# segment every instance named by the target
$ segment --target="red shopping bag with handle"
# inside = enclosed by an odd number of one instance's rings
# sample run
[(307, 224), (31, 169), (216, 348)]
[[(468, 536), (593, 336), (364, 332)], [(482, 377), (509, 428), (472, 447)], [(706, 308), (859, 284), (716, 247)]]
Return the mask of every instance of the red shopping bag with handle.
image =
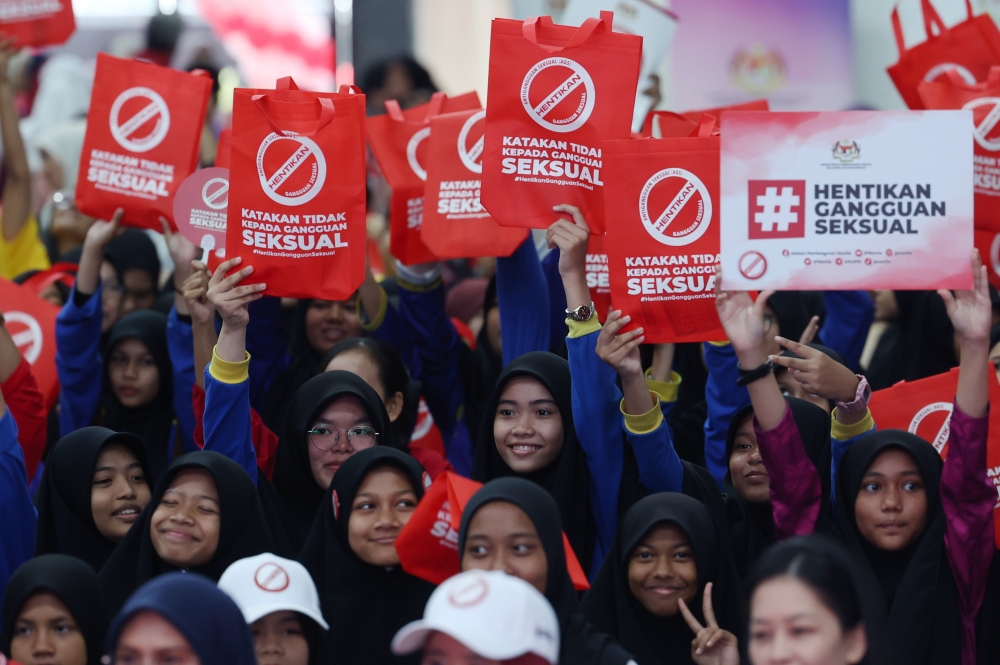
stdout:
[[(395, 545), (403, 569), (410, 574), (438, 585), (461, 571), (458, 535), (463, 512), (468, 502), (482, 484), (465, 478), (452, 472), (443, 472), (435, 480), (398, 536)], [(563, 533), (563, 542), (568, 571), (575, 589), (580, 591), (589, 589), (589, 583), (566, 537)]]
[(950, 28), (946, 26), (929, 0), (920, 0), (927, 40), (909, 49), (906, 48), (897, 8), (892, 9), (892, 22), (894, 34), (899, 53), (899, 61), (886, 69), (908, 107), (915, 110), (925, 108), (918, 91), (919, 84), (923, 81), (933, 81), (950, 71), (956, 71), (967, 84), (973, 84), (986, 79), (991, 66), (1000, 64), (1000, 32), (988, 14), (974, 16), (970, 0), (965, 0), (967, 19)]
[(527, 229), (500, 227), (480, 203), (483, 138), (485, 111), (477, 109), (468, 111), (438, 115), (431, 120), (427, 160), (427, 174), (423, 222), (420, 232), (424, 244), (440, 259), (495, 256), (510, 256), (531, 232)]
[(480, 105), (476, 92), (471, 92), (450, 98), (443, 93), (435, 93), (430, 102), (403, 111), (396, 100), (386, 101), (386, 114), (369, 118), (367, 124), (369, 143), (381, 169), (392, 190), (390, 206), (390, 250), (394, 257), (408, 265), (435, 260), (435, 256), (421, 240), (425, 182), (427, 178), (427, 139), (431, 132), (431, 118), (439, 114), (478, 109)]
[(55, 326), (59, 309), (27, 288), (0, 278), (0, 312), (3, 322), (23, 357), (28, 361), (47, 408), (51, 408), (56, 402), (60, 393), (55, 359), (56, 353)]
[(610, 278), (607, 254), (604, 249), (605, 241), (604, 236), (592, 234), (589, 238), (585, 261), (586, 278), (591, 298), (594, 304), (595, 312), (602, 324), (606, 321), (608, 313), (611, 307), (611, 295)]
[[(911, 382), (902, 381), (890, 387), (873, 393), (869, 405), (872, 415), (880, 429), (898, 429), (911, 432), (931, 443), (943, 458), (947, 456), (950, 431), (950, 421), (958, 383), (959, 369), (955, 368), (946, 373)], [(990, 416), (987, 450), (987, 474), (1000, 493), (1000, 386), (993, 365), (989, 364), (989, 388)], [(1000, 549), (1000, 501), (994, 511), (995, 537)]]
[(604, 155), (608, 164), (605, 209), (609, 223), (605, 237), (613, 306), (633, 318), (625, 330), (644, 326), (647, 343), (707, 341), (726, 338), (715, 309), (714, 296), (715, 265), (720, 252), (719, 215), (719, 163), (720, 137), (714, 135), (715, 117), (705, 115), (691, 137), (604, 142)]
[(770, 111), (768, 100), (764, 99), (744, 103), (710, 109), (689, 111), (678, 114), (665, 111), (650, 111), (646, 116), (639, 134), (644, 137), (665, 138), (675, 136), (679, 137), (686, 136), (689, 131), (678, 134), (668, 131), (657, 131), (655, 127), (658, 119), (662, 125), (664, 121), (679, 126), (679, 118), (686, 120), (690, 123), (691, 130), (698, 123), (703, 115), (710, 115), (718, 119), (717, 125), (721, 126), (722, 118), (721, 114), (726, 111)]
[(226, 257), (242, 256), (243, 266), (252, 265), (255, 269), (252, 281), (266, 283), (266, 295), (343, 301), (351, 297), (364, 279), (366, 242), (364, 95), (298, 91), (288, 79), (280, 90), (235, 90), (230, 157), (230, 188), (227, 220)]
[(642, 47), (642, 37), (611, 32), (612, 12), (601, 12), (601, 18), (589, 18), (578, 28), (554, 25), (549, 17), (537, 17), (522, 21), (495, 19), (492, 24), (481, 202), (499, 225), (526, 228), (547, 228), (557, 219), (551, 208), (564, 202), (581, 209), (594, 233), (604, 233), (603, 193), (605, 172), (601, 144), (604, 139), (629, 139)]
[(974, 240), (975, 246), (979, 251), (982, 260), (988, 269), (988, 278), (991, 285), (995, 288), (1000, 289), (1000, 233), (992, 231), (981, 230), (977, 228), (974, 232)]
[(197, 168), (199, 146), (212, 82), (206, 72), (191, 74), (141, 61), (120, 59), (101, 53), (97, 56), (97, 65), (76, 189), (76, 205), (85, 215), (109, 220), (117, 208), (124, 208), (126, 225), (161, 230), (160, 215), (172, 221), (172, 198), (183, 180)]
[(986, 81), (970, 86), (954, 69), (934, 81), (922, 81), (917, 88), (925, 109), (960, 109), (971, 110), (975, 127), (973, 134), (974, 142), (974, 216), (976, 229), (1000, 231), (1000, 129), (997, 125), (1000, 121), (1000, 66), (991, 67)]
[(0, 0), (0, 33), (6, 38), (12, 38), (18, 47), (33, 46), (37, 47), (58, 45), (66, 42), (76, 29), (75, 20), (71, 0)]

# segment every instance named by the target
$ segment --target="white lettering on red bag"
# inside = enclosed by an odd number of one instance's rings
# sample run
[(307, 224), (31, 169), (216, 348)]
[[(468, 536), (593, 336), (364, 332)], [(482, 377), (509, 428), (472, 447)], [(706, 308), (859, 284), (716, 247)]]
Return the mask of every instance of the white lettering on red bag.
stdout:
[[(908, 427), (908, 431), (919, 436), (931, 442), (937, 452), (940, 454), (943, 448), (948, 441), (950, 429), (950, 420), (953, 408), (952, 402), (934, 402), (924, 407), (917, 412), (912, 419)], [(918, 432), (920, 425), (925, 418), (934, 412), (946, 411), (947, 415), (934, 438), (927, 437), (925, 432), (923, 435)]]
[[(663, 244), (676, 247), (688, 245), (696, 241), (706, 232), (710, 225), (713, 211), (711, 198), (707, 188), (699, 178), (688, 170), (677, 168), (671, 168), (659, 171), (647, 180), (640, 193), (639, 206), (639, 214), (644, 227), (652, 238)], [(651, 210), (649, 204), (650, 195), (657, 184), (670, 180), (674, 186), (680, 180), (680, 188), (662, 211), (658, 209)]]
[(520, 93), (521, 102), (529, 116), (542, 127), (558, 133), (566, 133), (579, 129), (587, 122), (595, 106), (595, 88), (590, 74), (578, 63), (565, 57), (551, 57), (536, 63), (526, 74), (523, 80)]
[(0, 21), (16, 21), (29, 20), (50, 15), (55, 14), (63, 10), (63, 4), (55, 0), (23, 0), (19, 2), (8, 2), (0, 5)]
[(426, 169), (420, 164), (417, 158), (417, 149), (422, 142), (430, 136), (430, 127), (425, 127), (414, 134), (410, 139), (407, 145), (406, 152), (407, 160), (409, 165), (413, 171), (422, 181), (426, 181), (427, 177)]
[(458, 154), (463, 165), (469, 170), (477, 174), (482, 174), (482, 154), (484, 146), (484, 135), (480, 133), (479, 137), (471, 147), (467, 145), (469, 134), (473, 127), (479, 122), (485, 119), (486, 111), (484, 110), (470, 116), (463, 125), (459, 134), (457, 145)]
[(995, 129), (1000, 119), (1000, 97), (987, 97), (973, 100), (965, 104), (961, 109), (966, 110), (973, 110), (980, 107), (989, 106), (991, 110), (976, 125), (974, 132), (974, 138), (977, 144), (986, 150), (995, 152), (1000, 149), (1000, 136), (989, 137), (990, 133)]
[[(148, 151), (159, 145), (167, 135), (170, 125), (170, 115), (168, 106), (160, 94), (150, 88), (142, 87), (133, 87), (122, 92), (115, 100), (110, 111), (109, 125), (112, 136), (119, 145), (132, 152), (140, 153)], [(141, 137), (135, 137), (138, 130), (155, 118), (156, 123), (151, 132)], [(132, 100), (138, 100), (128, 106), (125, 120), (121, 118), (123, 107)]]
[[(19, 311), (6, 311), (3, 316), (7, 327), (10, 331), (13, 341), (29, 364), (34, 364), (39, 358), (43, 344), (43, 335), (41, 327), (36, 319), (28, 313)], [(24, 326), (23, 330), (18, 331), (19, 326)]]
[[(257, 152), (256, 164), (261, 187), (265, 194), (276, 203), (289, 206), (298, 206), (307, 203), (317, 196), (322, 189), (326, 177), (327, 169), (325, 158), (319, 146), (311, 139), (286, 132), (284, 136), (271, 132), (262, 142)], [(297, 173), (301, 167), (309, 163), (309, 169), (302, 173)], [(269, 174), (264, 161), (273, 169)]]

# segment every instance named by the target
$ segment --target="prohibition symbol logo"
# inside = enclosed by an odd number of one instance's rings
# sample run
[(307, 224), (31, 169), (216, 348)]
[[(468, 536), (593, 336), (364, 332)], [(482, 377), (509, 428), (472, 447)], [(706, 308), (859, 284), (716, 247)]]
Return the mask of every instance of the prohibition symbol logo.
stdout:
[(43, 344), (43, 336), (41, 327), (35, 318), (28, 313), (17, 311), (9, 311), (4, 313), (4, 318), (8, 328), (17, 328), (13, 324), (21, 324), (25, 329), (19, 332), (12, 332), (13, 341), (29, 364), (34, 364), (40, 356)]
[[(159, 145), (167, 135), (170, 125), (170, 114), (167, 104), (159, 93), (146, 87), (134, 87), (123, 92), (115, 99), (110, 112), (109, 125), (112, 136), (119, 145), (132, 152), (140, 153), (148, 151)], [(134, 112), (123, 120), (121, 116), (124, 106), (131, 100), (141, 98), (146, 100), (146, 104), (129, 104), (129, 110)], [(156, 123), (151, 132), (143, 136), (136, 136), (141, 128), (154, 119)]]
[[(660, 170), (647, 180), (640, 193), (639, 204), (639, 214), (644, 227), (654, 239), (663, 244), (676, 247), (691, 244), (700, 238), (710, 226), (712, 215), (712, 203), (707, 189), (700, 179), (689, 171), (678, 168)], [(656, 190), (668, 196), (653, 197), (660, 198), (667, 202), (664, 208), (654, 207), (649, 200), (654, 189), (661, 181), (666, 183)], [(672, 198), (668, 198), (670, 193), (674, 193)]]
[(949, 71), (955, 71), (963, 80), (967, 85), (973, 85), (977, 83), (976, 79), (968, 69), (961, 65), (954, 63), (939, 63), (927, 71), (924, 76), (924, 81), (930, 82), (935, 80), (940, 76), (945, 74)]
[[(523, 80), (520, 93), (521, 102), (530, 117), (542, 127), (558, 133), (570, 132), (580, 128), (589, 118), (595, 106), (595, 89), (591, 76), (580, 64), (567, 58), (553, 57), (538, 62), (528, 71)], [(532, 84), (537, 80), (537, 85)]]
[(483, 110), (474, 114), (467, 119), (463, 125), (460, 132), (457, 143), (458, 154), (464, 166), (470, 171), (478, 174), (482, 174), (482, 164), (481, 160), (484, 144), (484, 135), (481, 135), (471, 147), (467, 146), (468, 137), (473, 126), (484, 119), (486, 112)]
[(268, 562), (257, 569), (254, 576), (254, 580), (257, 586), (261, 589), (268, 592), (280, 592), (286, 589), (289, 585), (289, 577), (286, 571), (276, 564)]
[(969, 102), (962, 106), (963, 110), (973, 110), (973, 117), (975, 126), (974, 133), (974, 138), (977, 144), (986, 150), (993, 151), (1000, 151), (1000, 133), (990, 136), (1000, 120), (1000, 97), (984, 97)]
[(214, 210), (220, 210), (226, 208), (228, 204), (229, 181), (224, 178), (212, 178), (206, 182), (202, 189), (201, 193), (203, 202), (206, 206)]
[[(319, 147), (313, 140), (287, 132), (285, 136), (271, 132), (262, 142), (258, 150), (256, 163), (260, 184), (265, 194), (274, 201), (282, 205), (293, 206), (303, 205), (316, 197), (323, 187), (327, 173), (325, 157)], [(272, 151), (285, 155), (280, 151), (283, 147), (286, 152), (289, 145), (293, 150), (276, 169), (269, 174), (265, 168), (265, 156)], [(307, 164), (306, 170), (302, 173), (296, 173)]]
[(460, 608), (468, 608), (476, 605), (486, 598), (489, 593), (489, 584), (484, 578), (477, 578), (466, 585), (449, 593), (448, 599), (451, 605)]
[(427, 175), (426, 171), (420, 164), (417, 158), (417, 149), (422, 142), (430, 136), (430, 127), (425, 127), (414, 134), (409, 141), (407, 145), (406, 152), (407, 160), (412, 170), (422, 181), (426, 181)]
[(764, 256), (760, 252), (754, 251), (750, 251), (745, 253), (740, 257), (738, 265), (739, 271), (746, 279), (755, 280), (760, 278), (765, 274), (767, 267), (767, 262)]
[(924, 439), (929, 440), (937, 451), (940, 452), (948, 440), (950, 428), (950, 420), (953, 407), (952, 403), (946, 402), (934, 402), (922, 408), (915, 414), (908, 427), (909, 433), (918, 434), (918, 429), (922, 421), (929, 415), (936, 412), (947, 412), (947, 415), (936, 436), (932, 439), (925, 436)]

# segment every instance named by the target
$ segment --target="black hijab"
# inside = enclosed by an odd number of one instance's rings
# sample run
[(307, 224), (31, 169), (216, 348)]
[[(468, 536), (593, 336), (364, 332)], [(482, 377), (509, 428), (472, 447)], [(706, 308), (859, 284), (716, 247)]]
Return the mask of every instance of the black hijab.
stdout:
[(150, 277), (155, 289), (158, 285), (161, 267), (155, 244), (146, 233), (138, 229), (126, 229), (123, 233), (110, 241), (104, 251), (104, 257), (113, 265), (123, 286), (125, 273), (134, 269), (146, 272)]
[(143, 474), (149, 476), (146, 472), (145, 449), (141, 440), (133, 434), (116, 432), (102, 427), (84, 427), (61, 438), (50, 452), (35, 498), (35, 505), (38, 513), (35, 554), (61, 553), (71, 555), (83, 560), (95, 570), (100, 570), (118, 544), (99, 533), (93, 517), (91, 498), (94, 471), (99, 456), (104, 447), (113, 443), (121, 444), (131, 452), (143, 467)]
[(881, 337), (867, 369), (866, 376), (874, 391), (889, 387), (902, 380), (913, 381), (946, 372), (958, 364), (954, 343), (954, 330), (941, 297), (935, 291), (894, 291), (899, 310), (899, 319), (890, 326)]
[(706, 583), (713, 582), (712, 603), (720, 627), (736, 635), (742, 648), (745, 643), (745, 622), (742, 611), (742, 591), (728, 546), (709, 510), (697, 500), (682, 494), (669, 492), (651, 495), (641, 500), (627, 512), (621, 523), (613, 546), (584, 601), (585, 614), (597, 629), (610, 633), (644, 665), (669, 665), (691, 663), (691, 643), (695, 636), (680, 613), (672, 617), (657, 617), (644, 608), (629, 589), (628, 570), (632, 553), (652, 529), (659, 524), (671, 523), (679, 527), (687, 536), (693, 552), (698, 576), (698, 592), (687, 606), (703, 625), (702, 596)]
[(798, 343), (810, 320), (810, 316), (805, 298), (802, 292), (794, 291), (778, 291), (771, 295), (767, 302), (775, 313), (778, 320), (780, 335)]
[(233, 600), (217, 587), (213, 581), (201, 575), (174, 572), (166, 574), (147, 583), (137, 590), (114, 619), (108, 633), (106, 644), (106, 652), (113, 655), (118, 639), (132, 617), (143, 611), (155, 612), (171, 624), (183, 635), (197, 655), (202, 665), (253, 665), (257, 663), (252, 636), (241, 612)]
[[(939, 491), (942, 460), (932, 445), (911, 433), (889, 429), (868, 434), (854, 442), (845, 453), (838, 468), (838, 500), (835, 507), (840, 534), (859, 561), (869, 584), (881, 591), (881, 601), (888, 612), (886, 623), (894, 663), (957, 664), (961, 662), (961, 626), (956, 588), (944, 546), (945, 518)], [(857, 527), (854, 507), (865, 474), (879, 455), (889, 450), (902, 450), (912, 458), (920, 471), (927, 495), (926, 527), (916, 543), (903, 550), (892, 552), (880, 550), (863, 538)]]
[(312, 347), (308, 339), (306, 331), (306, 316), (313, 299), (299, 299), (293, 311), (288, 350), (288, 363), (284, 370), (277, 376), (268, 391), (267, 398), (261, 406), (261, 417), (265, 425), (274, 432), (281, 432), (286, 420), (286, 416), (292, 407), (293, 399), (300, 387), (316, 375), (316, 368), (324, 355)]
[(490, 310), (497, 308), (496, 276), (490, 279), (485, 292), (482, 313), (483, 324), (476, 337), (476, 346), (474, 350), (460, 343), (459, 371), (462, 378), (465, 395), (464, 419), (470, 439), (474, 441), (476, 436), (480, 432), (484, 419), (492, 423), (494, 414), (487, 410), (492, 388), (503, 370), (503, 361), (501, 355), (496, 353), (490, 344), (487, 322)]
[(209, 562), (192, 570), (217, 581), (228, 566), (239, 559), (273, 551), (274, 545), (254, 484), (243, 468), (223, 455), (210, 451), (197, 451), (180, 457), (171, 464), (156, 485), (149, 504), (101, 570), (100, 577), (110, 608), (114, 611), (119, 610), (134, 590), (152, 578), (177, 569), (160, 558), (155, 549), (150, 534), (152, 517), (164, 494), (180, 470), (195, 468), (205, 469), (213, 477), (219, 497), (220, 511), (220, 525), (219, 540), (215, 553)]
[[(757, 503), (748, 501), (739, 495), (733, 484), (731, 473), (727, 468), (723, 487), (727, 517), (731, 531), (732, 547), (737, 570), (742, 580), (746, 580), (754, 563), (768, 546), (776, 542), (771, 502)], [(816, 405), (796, 398), (785, 397), (808, 456), (815, 467), (820, 478), (824, 503), (829, 495), (832, 457), (830, 435), (831, 427), (829, 414)], [(748, 405), (737, 412), (730, 422), (726, 440), (726, 460), (731, 457), (737, 432), (745, 419), (753, 414), (753, 407)], [(825, 506), (821, 511), (821, 517), (828, 511)]]
[[(114, 324), (105, 347), (103, 386), (100, 401), (103, 413), (99, 424), (114, 431), (134, 433), (145, 445), (146, 451), (147, 469), (154, 480), (159, 478), (170, 462), (172, 451), (171, 431), (174, 419), (172, 379), (172, 368), (166, 340), (167, 316), (149, 309), (130, 313)], [(135, 408), (125, 407), (112, 391), (109, 373), (110, 359), (116, 345), (127, 338), (136, 338), (145, 345), (155, 360), (159, 375), (159, 389), (155, 398), (148, 404)]]
[(396, 663), (419, 663), (420, 653), (399, 660), (391, 654), (389, 646), (395, 633), (406, 624), (422, 617), (425, 605), (434, 588), (432, 584), (407, 573), (399, 566), (386, 568), (369, 564), (361, 560), (349, 546), (348, 529), (355, 496), (368, 475), (380, 467), (390, 466), (406, 474), (419, 500), (424, 495), (424, 468), (406, 453), (387, 446), (376, 446), (355, 453), (338, 469), (301, 554), (300, 561), (309, 570), (319, 592), (323, 614), (331, 629), (327, 633), (327, 648), (337, 662), (373, 665)]
[(508, 477), (489, 481), (472, 496), (463, 512), (459, 534), (459, 557), (464, 552), (470, 522), (478, 510), (488, 503), (500, 501), (512, 503), (525, 512), (536, 528), (547, 560), (547, 575), (545, 595), (553, 607), (559, 620), (561, 633), (559, 662), (577, 665), (623, 665), (631, 660), (630, 656), (612, 637), (595, 629), (584, 616), (583, 610), (567, 569), (562, 535), (563, 531), (558, 507), (550, 494), (536, 484), (522, 478)]
[[(567, 536), (585, 571), (590, 571), (596, 539), (596, 528), (589, 500), (589, 487), (590, 479), (586, 456), (577, 439), (572, 413), (571, 377), (568, 362), (552, 353), (544, 352), (531, 352), (516, 358), (502, 372), (485, 410), (474, 455), (472, 479), (484, 483), (496, 478), (513, 476), (526, 478), (547, 490), (556, 501)], [(526, 475), (518, 474), (508, 466), (498, 452), (493, 432), (494, 419), (500, 397), (510, 379), (526, 376), (539, 381), (552, 395), (559, 408), (563, 427), (563, 448), (556, 460), (546, 467)]]
[(2, 630), (0, 634), (0, 653), (10, 654), (11, 642), (16, 619), (26, 601), (36, 592), (47, 591), (56, 596), (67, 608), (81, 631), (86, 645), (88, 665), (100, 665), (105, 632), (109, 622), (97, 575), (92, 568), (78, 558), (62, 554), (44, 554), (27, 561), (15, 571), (4, 590), (2, 608)]
[(318, 485), (312, 473), (309, 458), (307, 431), (332, 400), (344, 395), (351, 395), (359, 399), (378, 434), (377, 441), (379, 446), (396, 447), (391, 421), (379, 396), (362, 378), (350, 372), (336, 370), (322, 373), (308, 380), (299, 388), (291, 402), (276, 452), (274, 476), (274, 486), (281, 501), (289, 538), (295, 552), (300, 549), (314, 522), (323, 500), (328, 494)]

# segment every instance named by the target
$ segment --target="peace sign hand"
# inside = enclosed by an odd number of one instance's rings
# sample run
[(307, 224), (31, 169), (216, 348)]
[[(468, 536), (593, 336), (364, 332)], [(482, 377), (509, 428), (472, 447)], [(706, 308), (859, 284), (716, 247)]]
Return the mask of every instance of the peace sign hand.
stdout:
[(691, 612), (683, 599), (679, 599), (679, 607), (688, 625), (695, 632), (695, 638), (692, 642), (692, 660), (698, 665), (739, 665), (738, 639), (733, 634), (720, 628), (716, 620), (713, 609), (711, 595), (713, 583), (706, 584), (703, 596), (703, 613), (708, 627), (703, 627)]

